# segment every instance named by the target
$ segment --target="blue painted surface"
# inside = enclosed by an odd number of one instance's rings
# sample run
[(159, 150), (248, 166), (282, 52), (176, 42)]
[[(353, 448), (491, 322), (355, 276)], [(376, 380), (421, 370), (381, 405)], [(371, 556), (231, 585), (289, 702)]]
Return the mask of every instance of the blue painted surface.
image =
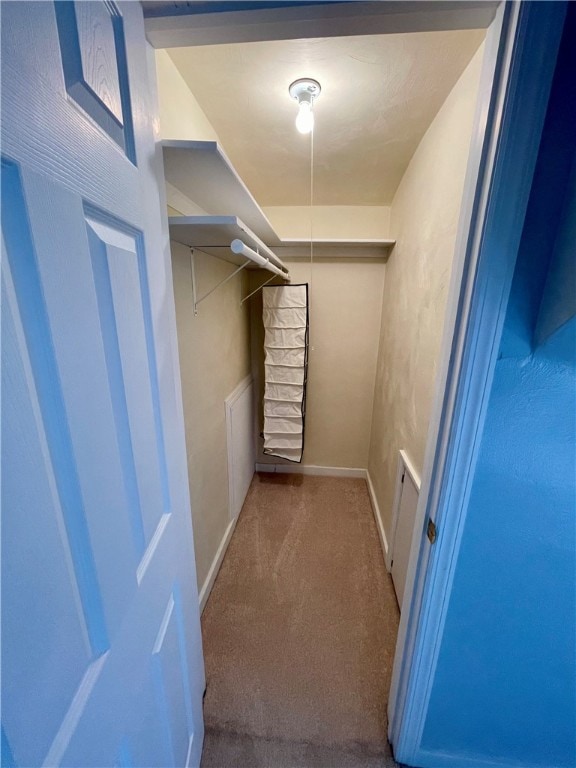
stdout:
[(559, 229), (554, 244), (554, 255), (544, 288), (534, 339), (536, 345), (547, 346), (550, 352), (552, 345), (556, 352), (560, 352), (564, 348), (563, 344), (549, 344), (562, 326), (572, 320), (576, 314), (576, 159), (572, 164), (572, 170), (562, 211)]
[[(530, 354), (533, 347), (533, 337), (537, 327), (537, 319), (543, 299), (542, 290), (549, 271), (572, 169), (574, 150), (574, 134), (576, 130), (576, 90), (574, 86), (576, 66), (573, 53), (567, 45), (559, 54), (559, 62), (556, 70), (544, 132), (534, 179), (534, 189), (541, 192), (531, 197), (507, 311), (507, 318), (501, 341), (500, 357), (522, 357)], [(564, 34), (573, 38), (576, 33), (573, 28), (574, 22), (572, 13), (568, 18)]]
[[(480, 452), (423, 737), (419, 766), (438, 766), (449, 754), (465, 765), (470, 761), (483, 761), (487, 764), (573, 768), (576, 762), (576, 321), (571, 313), (573, 291), (548, 292), (549, 281), (558, 286), (573, 273), (576, 244), (568, 238), (576, 212), (576, 198), (570, 175), (576, 158), (576, 7), (568, 13), (523, 239), (518, 259)], [(537, 325), (545, 324), (550, 331), (545, 340), (537, 339)], [(541, 241), (535, 222), (546, 226), (548, 238)]]
[(8, 743), (3, 726), (1, 732), (1, 750), (0, 755), (2, 768), (14, 768), (15, 764), (9, 743)]

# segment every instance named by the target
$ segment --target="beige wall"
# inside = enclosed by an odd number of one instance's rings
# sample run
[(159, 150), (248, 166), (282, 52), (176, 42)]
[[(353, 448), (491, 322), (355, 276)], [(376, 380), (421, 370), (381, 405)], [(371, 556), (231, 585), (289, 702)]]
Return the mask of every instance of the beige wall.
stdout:
[(346, 240), (385, 239), (389, 238), (390, 216), (390, 208), (386, 206), (313, 206), (271, 206), (262, 208), (280, 239), (309, 239), (311, 231), (314, 239), (341, 239)]
[[(483, 47), (460, 78), (422, 140), (400, 184), (391, 209), (377, 206), (316, 208), (314, 236), (358, 239), (395, 237), (398, 242), (387, 264), (367, 260), (316, 261), (313, 269), (311, 307), (311, 341), (305, 450), (303, 463), (323, 466), (368, 467), (389, 535), (398, 449), (405, 448), (421, 472), (462, 190)], [(202, 585), (228, 523), (224, 399), (250, 370), (250, 343), (253, 370), (259, 377), (263, 366), (260, 293), (240, 310), (238, 296), (242, 277), (235, 278), (206, 301), (194, 319), (191, 299), (188, 250), (176, 245), (173, 251), (174, 273), (198, 575)], [(167, 138), (217, 140), (217, 136), (165, 50), (155, 52), (159, 85), (161, 136)], [(272, 207), (264, 210), (282, 237), (297, 238), (309, 235), (309, 208)], [(199, 282), (212, 284), (232, 270), (229, 264), (198, 254)], [(311, 282), (310, 263), (297, 261), (289, 263), (293, 282)], [(192, 201), (171, 200), (171, 205), (182, 213), (194, 213)], [(251, 287), (263, 281), (261, 273), (250, 274)], [(264, 456), (258, 451), (258, 462), (281, 462)], [(248, 323), (248, 306), (252, 315), (251, 335)]]
[[(247, 303), (240, 307), (241, 294), (245, 289), (242, 273), (218, 289), (198, 307), (198, 315), (194, 316), (192, 294), (189, 248), (171, 242), (178, 339), (182, 382), (188, 465), (198, 584), (201, 589), (229, 523), (228, 480), (225, 411), (224, 400), (250, 372), (249, 319)], [(198, 296), (234, 271), (235, 266), (196, 251), (195, 260)]]
[[(224, 400), (250, 372), (249, 319), (247, 304), (239, 306), (245, 280), (241, 273), (216, 291), (200, 305), (198, 315), (194, 316), (189, 248), (173, 242), (171, 246), (178, 340), (184, 409), (189, 479), (198, 585), (201, 590), (229, 523), (228, 475), (225, 412)], [(160, 116), (160, 134), (162, 138), (217, 141), (218, 137), (166, 51), (156, 50)], [(235, 270), (233, 265), (196, 251), (195, 260), (198, 296)], [(195, 203), (167, 185), (168, 215), (192, 215), (200, 213)]]
[[(350, 261), (315, 261), (311, 278), (310, 262), (288, 262), (293, 284), (310, 282), (310, 339), (305, 442), (303, 464), (339, 467), (367, 467), (383, 286), (385, 266), (383, 262), (354, 260)], [(252, 302), (252, 341), (255, 373), (262, 382), (263, 342), (261, 293)], [(264, 463), (287, 463), (282, 460), (264, 456), (259, 449), (257, 461)]]
[(160, 138), (165, 139), (218, 141), (218, 136), (166, 50), (159, 49), (155, 51), (158, 91), (160, 128)]
[(370, 447), (369, 468), (387, 535), (390, 534), (398, 451), (405, 448), (418, 472), (422, 470), (449, 284), (483, 50), (481, 46), (443, 105), (421, 142), (396, 192), (391, 211), (391, 236), (398, 241), (387, 263)]

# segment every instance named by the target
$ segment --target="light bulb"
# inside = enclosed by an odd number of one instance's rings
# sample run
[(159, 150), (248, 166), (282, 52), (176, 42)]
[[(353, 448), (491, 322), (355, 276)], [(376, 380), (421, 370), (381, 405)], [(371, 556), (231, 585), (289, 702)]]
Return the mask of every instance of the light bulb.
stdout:
[(313, 130), (314, 124), (314, 118), (311, 101), (301, 101), (299, 104), (299, 109), (296, 121), (296, 126), (298, 131), (303, 134), (309, 133)]

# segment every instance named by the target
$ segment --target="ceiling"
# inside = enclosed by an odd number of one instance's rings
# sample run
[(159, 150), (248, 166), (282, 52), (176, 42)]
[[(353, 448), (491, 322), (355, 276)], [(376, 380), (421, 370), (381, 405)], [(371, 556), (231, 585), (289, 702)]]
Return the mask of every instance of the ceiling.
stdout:
[(465, 30), (228, 44), (169, 49), (169, 54), (211, 122), (228, 156), (261, 206), (310, 204), (310, 136), (299, 135), (294, 125), (298, 105), (288, 96), (288, 85), (299, 77), (312, 77), (320, 81), (323, 91), (315, 104), (314, 159), (314, 205), (389, 205), (404, 171), (430, 123), (485, 36), (485, 30)]

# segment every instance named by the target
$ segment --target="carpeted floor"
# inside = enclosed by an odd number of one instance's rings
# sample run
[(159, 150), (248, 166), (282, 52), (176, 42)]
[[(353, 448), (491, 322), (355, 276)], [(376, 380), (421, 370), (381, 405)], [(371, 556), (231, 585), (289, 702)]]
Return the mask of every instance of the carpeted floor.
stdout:
[(386, 572), (365, 480), (259, 473), (254, 479), (202, 619), (207, 685), (204, 710), (206, 731), (201, 768), (387, 768), (395, 765), (386, 738), (386, 708), (399, 614), (390, 577)]

